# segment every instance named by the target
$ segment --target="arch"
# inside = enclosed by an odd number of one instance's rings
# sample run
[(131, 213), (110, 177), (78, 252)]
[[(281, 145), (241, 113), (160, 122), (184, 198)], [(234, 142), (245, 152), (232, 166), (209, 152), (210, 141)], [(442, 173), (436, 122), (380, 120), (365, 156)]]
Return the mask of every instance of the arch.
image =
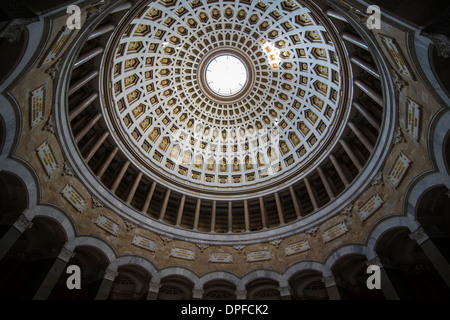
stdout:
[(379, 240), (385, 233), (394, 228), (403, 227), (408, 228), (408, 219), (404, 215), (398, 214), (393, 214), (385, 219), (378, 223), (377, 223), (370, 229), (366, 238), (367, 255), (367, 259), (370, 260), (374, 259), (377, 255), (375, 249), (377, 245)]
[(179, 266), (172, 266), (174, 267), (169, 267), (162, 269), (155, 274), (152, 280), (152, 282), (159, 283), (163, 279), (169, 276), (181, 276), (186, 278), (195, 284), (199, 281), (199, 278), (194, 272), (187, 268)]
[(224, 271), (211, 271), (201, 276), (196, 283), (196, 287), (202, 288), (204, 285), (211, 281), (219, 279), (222, 280), (227, 281), (233, 284), (237, 287), (238, 287), (241, 281), (239, 277), (233, 273), (232, 272)]
[(58, 223), (60, 227), (64, 230), (67, 240), (70, 239), (75, 238), (77, 233), (75, 223), (70, 215), (65, 212), (61, 209), (48, 205), (39, 205), (34, 212), (34, 217), (45, 217), (53, 220)]
[(103, 239), (99, 237), (92, 235), (83, 235), (70, 239), (66, 245), (66, 249), (73, 251), (78, 247), (84, 246), (85, 247), (91, 247), (97, 249), (103, 253), (107, 258), (109, 262), (116, 260), (117, 255), (115, 251), (112, 246)]
[(128, 265), (136, 265), (141, 267), (147, 271), (151, 276), (154, 276), (158, 271), (154, 264), (145, 257), (143, 257), (136, 255), (125, 255), (119, 257), (111, 262), (108, 268), (114, 271), (117, 271), (120, 267)]
[(361, 244), (353, 244), (349, 243), (351, 244), (346, 244), (338, 248), (329, 254), (327, 258), (325, 260), (325, 266), (326, 266), (331, 270), (335, 267), (336, 263), (343, 258), (350, 255), (362, 255), (366, 257), (368, 256), (369, 252), (366, 246)]
[(332, 275), (331, 270), (325, 266), (325, 265), (320, 262), (312, 260), (307, 260), (305, 261), (301, 261), (294, 264), (290, 266), (284, 271), (280, 280), (280, 282), (287, 282), (296, 274), (300, 272), (309, 270), (316, 271), (322, 273), (323, 277), (328, 277)]
[(26, 186), (21, 179), (14, 174), (10, 172), (6, 171), (0, 171), (0, 212), (1, 216), (0, 218), (1, 224), (5, 224), (12, 225), (20, 214), (26, 210), (28, 203), (28, 194)]
[(243, 277), (237, 290), (244, 290), (247, 285), (253, 281), (259, 279), (269, 279), (275, 281), (279, 283), (281, 279), (281, 274), (272, 270), (264, 269), (257, 269), (259, 270), (254, 270), (248, 273)]

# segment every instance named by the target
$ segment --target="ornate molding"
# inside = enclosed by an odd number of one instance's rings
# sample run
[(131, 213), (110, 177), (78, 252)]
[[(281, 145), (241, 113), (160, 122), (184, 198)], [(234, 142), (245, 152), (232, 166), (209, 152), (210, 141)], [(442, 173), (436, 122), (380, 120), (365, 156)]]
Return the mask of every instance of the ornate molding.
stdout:
[(73, 178), (74, 174), (73, 169), (71, 167), (67, 162), (64, 162), (63, 171), (62, 175), (65, 176), (72, 176)]
[(312, 227), (308, 229), (304, 232), (306, 232), (306, 234), (308, 234), (314, 237), (315, 235), (316, 237), (316, 234), (319, 228), (319, 226), (315, 226), (313, 227)]
[(399, 126), (395, 134), (394, 135), (394, 145), (398, 145), (397, 144), (406, 142), (406, 140), (403, 135), (402, 131), (400, 127)]
[(103, 203), (101, 201), (94, 197), (92, 197), (92, 208), (94, 209), (99, 207), (103, 207)]
[(55, 134), (56, 130), (56, 125), (52, 118), (52, 116), (50, 115), (45, 126), (44, 126), (43, 130), (50, 132), (51, 134)]
[(237, 245), (233, 246), (234, 249), (238, 251), (239, 255), (242, 251), (243, 250), (247, 247), (244, 245)]
[(340, 214), (342, 215), (351, 216), (352, 216), (353, 208), (353, 204), (350, 205), (343, 210), (342, 210)]
[(425, 231), (422, 227), (419, 227), (409, 235), (410, 239), (414, 240), (420, 245), (422, 245), (425, 241), (429, 239), (429, 238)]
[(75, 253), (64, 247), (63, 247), (60, 252), (58, 256), (58, 259), (62, 260), (67, 263), (71, 258), (75, 256)]
[(274, 246), (278, 249), (278, 248), (280, 244), (283, 240), (281, 239), (275, 239), (271, 241), (268, 243)]
[(165, 236), (160, 236), (160, 237), (162, 240), (164, 245), (166, 245), (174, 240), (172, 239), (174, 238), (172, 238)]
[(200, 249), (201, 253), (202, 252), (208, 248), (209, 248), (209, 245), (207, 244), (199, 244), (201, 243), (195, 245)]
[(22, 233), (33, 226), (33, 222), (30, 221), (27, 217), (22, 214), (19, 217), (16, 221), (13, 226), (17, 229)]
[(379, 172), (375, 177), (372, 182), (372, 186), (380, 185), (383, 186), (384, 184), (383, 177), (383, 173), (381, 172)]
[(106, 269), (104, 277), (104, 279), (111, 281), (114, 281), (116, 277), (117, 277), (119, 273), (110, 269)]
[(336, 286), (337, 284), (336, 285), (336, 280), (334, 276), (327, 276), (329, 277), (324, 277), (322, 280), (322, 281), (325, 285), (325, 287), (327, 287)]
[(129, 231), (133, 229), (136, 229), (137, 227), (136, 225), (129, 221), (125, 220), (124, 222), (126, 226), (126, 230)]

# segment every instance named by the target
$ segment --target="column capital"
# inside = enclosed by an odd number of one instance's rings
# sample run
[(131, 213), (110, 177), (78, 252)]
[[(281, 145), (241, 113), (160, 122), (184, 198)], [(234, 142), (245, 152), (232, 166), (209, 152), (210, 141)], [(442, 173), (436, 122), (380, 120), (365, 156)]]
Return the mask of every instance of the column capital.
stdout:
[(75, 252), (72, 251), (64, 247), (63, 247), (60, 252), (58, 256), (58, 260), (59, 259), (67, 263), (68, 263), (71, 258), (75, 256)]
[(192, 291), (193, 298), (196, 299), (201, 299), (203, 298), (204, 290), (202, 289), (196, 288), (195, 287)]
[(110, 269), (107, 269), (105, 270), (104, 279), (111, 281), (114, 281), (115, 279), (119, 274), (118, 272)]
[(162, 285), (158, 282), (152, 282), (152, 280), (149, 284), (149, 288), (148, 290), (149, 292), (158, 293), (160, 288), (161, 288)]
[(409, 237), (413, 240), (414, 240), (420, 245), (422, 245), (425, 241), (429, 239), (429, 238), (425, 231), (422, 227), (418, 227), (417, 229), (410, 234), (409, 233)]
[(235, 292), (237, 301), (238, 300), (246, 300), (247, 296), (247, 290), (243, 289), (245, 290), (236, 290)]
[(336, 285), (336, 280), (334, 276), (335, 275), (333, 275), (326, 277), (322, 278), (322, 282), (324, 283), (327, 288), (332, 286), (336, 286), (337, 284)]
[(15, 222), (13, 225), (14, 227), (22, 233), (33, 226), (33, 224), (27, 217), (22, 214), (19, 217)]
[(280, 286), (278, 289), (280, 293), (280, 296), (291, 296), (291, 294), (290, 287), (288, 286)]

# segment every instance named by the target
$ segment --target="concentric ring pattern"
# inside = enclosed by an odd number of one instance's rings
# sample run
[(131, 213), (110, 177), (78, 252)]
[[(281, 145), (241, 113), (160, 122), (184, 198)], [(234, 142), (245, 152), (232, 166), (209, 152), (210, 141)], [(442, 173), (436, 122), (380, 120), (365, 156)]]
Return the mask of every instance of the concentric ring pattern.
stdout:
[[(338, 37), (310, 2), (274, 1), (224, 1), (170, 1), (148, 2), (130, 13), (122, 22), (109, 44), (104, 59), (102, 76), (109, 85), (102, 88), (106, 98), (102, 101), (106, 121), (116, 140), (132, 161), (150, 175), (176, 185), (192, 193), (230, 194), (241, 191), (258, 191), (264, 188), (302, 177), (327, 155), (345, 125), (351, 88), (348, 84), (349, 71), (347, 58)], [(211, 53), (236, 55), (246, 66), (249, 87), (231, 99), (214, 99), (205, 89), (205, 75), (200, 71), (208, 64)]]

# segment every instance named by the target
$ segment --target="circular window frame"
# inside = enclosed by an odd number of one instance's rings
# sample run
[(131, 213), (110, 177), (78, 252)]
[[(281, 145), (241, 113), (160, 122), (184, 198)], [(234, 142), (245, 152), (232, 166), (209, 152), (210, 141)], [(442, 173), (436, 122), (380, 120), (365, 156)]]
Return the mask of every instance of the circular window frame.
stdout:
[[(253, 88), (255, 83), (255, 67), (249, 56), (239, 49), (232, 47), (222, 47), (208, 53), (202, 60), (199, 65), (199, 68), (197, 74), (197, 80), (202, 92), (211, 100), (219, 104), (232, 104), (241, 100), (247, 96)], [(208, 67), (211, 62), (218, 57), (227, 55), (234, 57), (241, 61), (247, 71), (247, 79), (245, 85), (236, 93), (232, 95), (222, 95), (217, 93), (208, 85), (206, 73), (207, 73)]]

